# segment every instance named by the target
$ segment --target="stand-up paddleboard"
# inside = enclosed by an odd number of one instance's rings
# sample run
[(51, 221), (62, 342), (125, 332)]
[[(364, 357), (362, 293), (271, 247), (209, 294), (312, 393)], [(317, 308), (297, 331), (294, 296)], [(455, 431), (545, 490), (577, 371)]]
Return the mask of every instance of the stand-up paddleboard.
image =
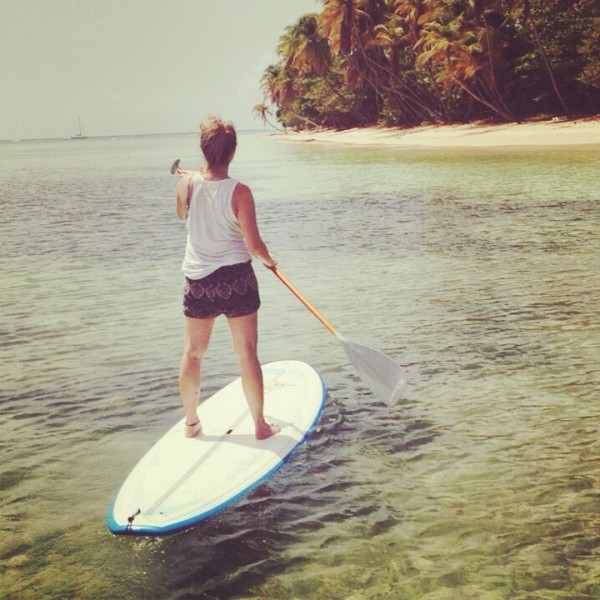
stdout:
[(200, 435), (191, 439), (184, 436), (184, 419), (177, 423), (145, 454), (126, 479), (110, 506), (107, 519), (108, 528), (115, 534), (158, 535), (176, 532), (195, 524), (225, 509), (263, 482), (281, 467), (290, 453), (305, 440), (307, 434), (318, 420), (323, 409), (326, 392), (321, 378), (311, 366), (297, 361), (279, 361), (262, 366), (265, 388), (265, 419), (282, 427), (280, 433), (261, 441), (255, 439), (253, 422), (238, 378), (201, 404), (198, 411), (204, 429)]

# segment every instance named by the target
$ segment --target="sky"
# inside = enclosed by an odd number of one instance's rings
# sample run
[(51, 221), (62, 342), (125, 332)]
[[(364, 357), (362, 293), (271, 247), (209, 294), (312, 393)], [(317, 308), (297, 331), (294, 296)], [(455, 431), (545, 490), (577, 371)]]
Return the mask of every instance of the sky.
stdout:
[(262, 121), (253, 114), (253, 106), (264, 101), (259, 82), (265, 69), (277, 60), (276, 46), (286, 27), (305, 14), (320, 11), (323, 4), (318, 0), (0, 0), (0, 140), (67, 137), (77, 133), (79, 117), (84, 135), (93, 136), (197, 131), (198, 123), (213, 113), (232, 120), (239, 130), (262, 128)]

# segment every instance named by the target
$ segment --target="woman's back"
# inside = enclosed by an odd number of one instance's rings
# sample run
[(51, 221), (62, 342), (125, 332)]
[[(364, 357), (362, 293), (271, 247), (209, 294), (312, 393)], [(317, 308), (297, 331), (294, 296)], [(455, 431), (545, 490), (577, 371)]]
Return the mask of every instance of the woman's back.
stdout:
[(239, 224), (232, 208), (232, 195), (239, 181), (231, 178), (216, 180), (207, 180), (200, 174), (195, 174), (192, 179), (192, 191), (186, 224), (188, 232), (188, 236), (183, 267), (184, 274), (191, 279), (199, 279), (208, 275), (223, 266), (235, 264), (251, 260), (251, 255), (244, 241)]

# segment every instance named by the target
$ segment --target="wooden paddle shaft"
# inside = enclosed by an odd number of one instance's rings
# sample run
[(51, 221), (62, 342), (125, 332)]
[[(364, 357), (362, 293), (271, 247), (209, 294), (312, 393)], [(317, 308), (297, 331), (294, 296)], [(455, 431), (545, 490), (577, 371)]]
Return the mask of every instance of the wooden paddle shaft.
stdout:
[(336, 335), (336, 329), (308, 300), (276, 267), (270, 267), (273, 272), (284, 284), (304, 305), (332, 334)]

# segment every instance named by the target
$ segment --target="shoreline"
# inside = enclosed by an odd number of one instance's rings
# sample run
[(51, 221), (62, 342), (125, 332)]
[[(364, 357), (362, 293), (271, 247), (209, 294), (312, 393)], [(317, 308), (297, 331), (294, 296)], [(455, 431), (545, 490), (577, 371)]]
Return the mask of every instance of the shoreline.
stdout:
[(414, 148), (472, 148), (526, 146), (600, 145), (600, 115), (578, 119), (570, 119), (556, 118), (544, 121), (529, 121), (518, 123), (486, 124), (476, 123), (452, 125), (428, 125), (407, 129), (374, 126), (340, 130), (302, 131), (270, 134), (279, 140), (292, 142), (340, 144), (362, 146), (380, 146)]

